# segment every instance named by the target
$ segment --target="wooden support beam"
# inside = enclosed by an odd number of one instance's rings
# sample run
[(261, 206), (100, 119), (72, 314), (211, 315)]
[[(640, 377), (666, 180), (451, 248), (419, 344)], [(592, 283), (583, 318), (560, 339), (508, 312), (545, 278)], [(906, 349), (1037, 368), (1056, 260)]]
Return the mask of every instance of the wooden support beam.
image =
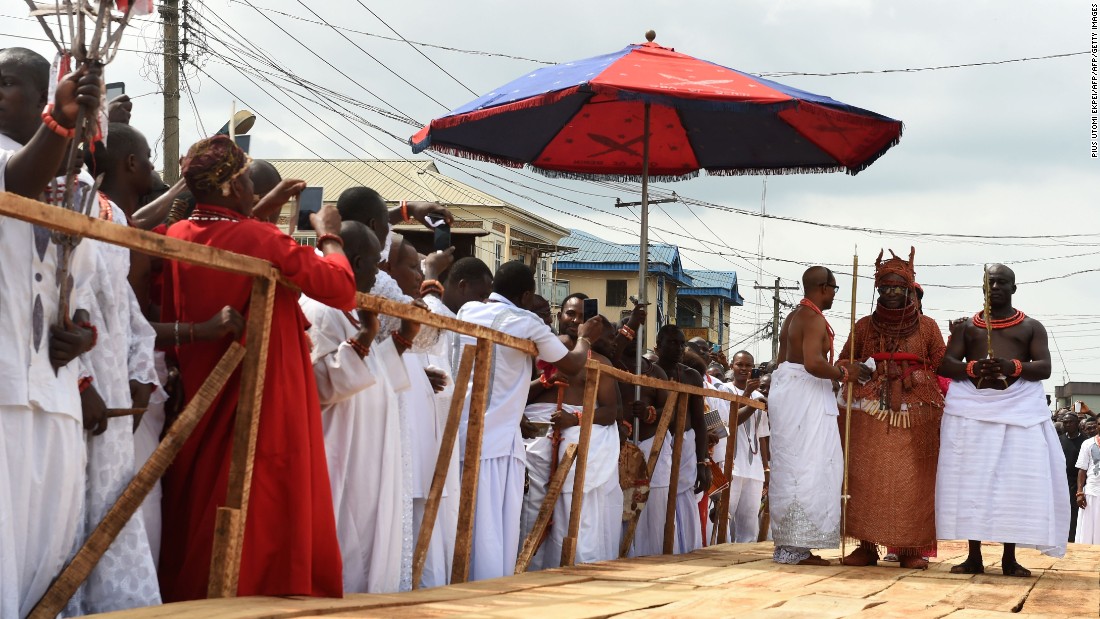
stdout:
[(526, 572), (533, 557), (537, 552), (542, 541), (568, 473), (576, 458), (578, 445), (572, 443), (567, 446), (564, 454), (549, 484), (534, 525), (524, 542), (518, 557), (515, 569), (515, 574), (521, 574)]
[(656, 379), (648, 376), (641, 376), (609, 366), (603, 366), (602, 373), (621, 382), (668, 391), (719, 399), (760, 410), (766, 410), (766, 404), (757, 400), (723, 391), (701, 388), (672, 381)]
[(685, 395), (678, 398), (675, 431), (673, 437), (672, 459), (669, 488), (669, 493), (666, 511), (663, 546), (663, 554), (673, 554), (675, 538), (676, 503), (676, 496), (678, 492), (678, 487), (680, 463), (682, 456), (684, 435), (687, 415), (687, 409), (689, 397)]
[(484, 418), (489, 397), (490, 379), (493, 349), (493, 343), (486, 339), (478, 339), (475, 352), (474, 373), (467, 427), (467, 440), (463, 465), (461, 488), (461, 495), (463, 499), (460, 504), (454, 554), (452, 564), (451, 584), (468, 582), (474, 530), (474, 518), (477, 500), (481, 452), (484, 429)]
[(589, 358), (585, 366), (586, 377), (584, 393), (576, 470), (574, 476), (567, 536), (563, 540), (560, 563), (563, 568), (574, 565), (579, 532), (589, 448), (597, 402), (598, 388), (603, 364)]
[(154, 452), (130, 482), (100, 523), (32, 610), (29, 617), (36, 619), (52, 619), (62, 611), (74, 593), (87, 577), (125, 525), (140, 508), (144, 500), (178, 454), (214, 399), (222, 389), (245, 355), (244, 349), (237, 343), (233, 343), (173, 424)]
[(454, 389), (428, 496), (425, 503), (424, 513), (413, 557), (412, 582), (413, 589), (419, 589), (435, 524), (459, 429), (466, 394), (473, 367), (476, 347), (472, 345), (466, 345), (463, 350), (456, 376), (453, 379)]
[(275, 281), (267, 278), (256, 278), (253, 282), (246, 328), (246, 344), (247, 352), (242, 369), (227, 492), (226, 505), (217, 509), (208, 594), (208, 598), (231, 597), (236, 596), (256, 445), (261, 412), (272, 323), (274, 299), (277, 288)]
[[(676, 409), (676, 405), (679, 394), (675, 392), (668, 392), (648, 458), (646, 472), (647, 478), (652, 485), (652, 477), (667, 433)], [(633, 514), (628, 524), (621, 543), (619, 558), (627, 557), (635, 534), (640, 513)], [(649, 507), (648, 500), (643, 510)], [(655, 506), (659, 508), (664, 506)]]
[(483, 326), (434, 313), (425, 309), (373, 295), (357, 293), (357, 304), (359, 308), (375, 312), (413, 320), (424, 325), (448, 330), (477, 339), (484, 339), (497, 344), (522, 351), (531, 356), (537, 356), (538, 352), (536, 345), (531, 340), (520, 338)]
[(0, 214), (62, 232), (99, 240), (153, 256), (195, 264), (223, 271), (252, 277), (271, 278), (277, 276), (277, 271), (271, 264), (263, 260), (138, 229), (119, 225), (5, 192), (0, 192)]
[(729, 435), (726, 440), (726, 447), (724, 465), (723, 469), (727, 480), (731, 481), (723, 491), (718, 505), (718, 520), (716, 524), (718, 531), (717, 543), (722, 544), (732, 540), (728, 539), (729, 525), (729, 508), (732, 489), (732, 476), (733, 466), (736, 454), (738, 427), (738, 412), (736, 408), (731, 407), (730, 414), (731, 425), (729, 429)]

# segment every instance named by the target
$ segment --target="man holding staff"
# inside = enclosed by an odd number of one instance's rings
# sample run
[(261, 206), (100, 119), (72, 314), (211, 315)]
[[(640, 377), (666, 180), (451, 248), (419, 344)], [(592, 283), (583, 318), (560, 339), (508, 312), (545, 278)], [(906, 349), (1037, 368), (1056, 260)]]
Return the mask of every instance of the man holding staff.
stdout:
[(986, 308), (954, 331), (938, 373), (954, 380), (947, 395), (942, 423), (936, 498), (937, 534), (946, 539), (969, 539), (968, 559), (952, 568), (953, 573), (975, 574), (984, 572), (980, 539), (1003, 541), (1002, 573), (1007, 576), (1026, 577), (1032, 574), (1015, 560), (1016, 544), (1037, 548), (1045, 554), (1060, 557), (1065, 554), (1069, 525), (1068, 489), (1064, 480), (1064, 458), (1050, 415), (1041, 381), (1051, 376), (1051, 362), (1044, 325), (1012, 307), (1012, 296), (1017, 289), (1013, 270), (996, 263), (986, 268)]
[(775, 541), (774, 560), (779, 563), (806, 565), (829, 565), (828, 561), (811, 553), (811, 549), (836, 547), (840, 546), (841, 492), (843, 477), (843, 456), (838, 432), (834, 431), (837, 408), (833, 388), (834, 380), (844, 384), (870, 372), (863, 366), (850, 367), (846, 360), (833, 366), (834, 333), (822, 312), (831, 308), (838, 287), (831, 271), (821, 265), (808, 268), (802, 278), (804, 297), (784, 322), (769, 404), (771, 428), (771, 480), (769, 496), (772, 535)]

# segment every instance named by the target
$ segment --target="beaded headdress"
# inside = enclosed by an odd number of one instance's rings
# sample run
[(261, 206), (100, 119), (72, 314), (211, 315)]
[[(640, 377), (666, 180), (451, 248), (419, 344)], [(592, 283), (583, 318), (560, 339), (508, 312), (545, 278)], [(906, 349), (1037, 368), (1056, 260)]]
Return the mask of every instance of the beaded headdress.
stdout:
[(892, 257), (883, 261), (883, 252), (882, 250), (876, 260), (875, 285), (881, 285), (886, 277), (893, 275), (900, 276), (910, 287), (916, 283), (914, 257), (915, 259), (915, 248), (911, 247), (910, 255), (908, 261), (901, 258), (896, 255), (893, 250), (889, 250)]
[(197, 194), (208, 194), (218, 191), (224, 196), (229, 196), (229, 185), (247, 169), (251, 158), (226, 135), (217, 135), (197, 142), (189, 149), (182, 168), (183, 175), (191, 192)]

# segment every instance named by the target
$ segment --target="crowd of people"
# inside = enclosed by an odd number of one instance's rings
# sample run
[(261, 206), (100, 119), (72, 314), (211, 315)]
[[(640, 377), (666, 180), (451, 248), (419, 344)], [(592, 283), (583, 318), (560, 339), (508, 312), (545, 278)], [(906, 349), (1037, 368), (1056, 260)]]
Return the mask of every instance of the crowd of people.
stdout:
[[(634, 360), (647, 307), (639, 305), (624, 319), (585, 315), (584, 294), (566, 296), (555, 317), (523, 262), (505, 262), (494, 272), (477, 257), (454, 258), (453, 249), (423, 255), (390, 227), (397, 223), (452, 215), (436, 202), (402, 202), (392, 208), (370, 187), (353, 187), (311, 216), (317, 247), (300, 245), (271, 222), (305, 185), (246, 155), (227, 135), (202, 139), (188, 150), (176, 186), (158, 186), (146, 137), (129, 123), (129, 101), (113, 101), (104, 138), (86, 155), (73, 192), (94, 198), (99, 219), (266, 260), (288, 281), (264, 299), (246, 276), (172, 260), (160, 261), (96, 240), (77, 244), (64, 279), (62, 239), (41, 227), (1, 216), (0, 337), (8, 339), (0, 375), (0, 617), (24, 617), (104, 515), (233, 342), (241, 340), (249, 314), (268, 301), (273, 313), (237, 594), (333, 596), (404, 591), (413, 587), (413, 549), (422, 526), (462, 354), (475, 338), (357, 308), (356, 293), (369, 293), (533, 342), (538, 357), (499, 344), (492, 348), (480, 451), (466, 454), (474, 378), (466, 387), (462, 418), (418, 587), (445, 586), (451, 579), (461, 504), (472, 501), (473, 532), (469, 576), (475, 580), (511, 575), (568, 445), (578, 442), (584, 414), (593, 414), (578, 536), (568, 539), (574, 472), (569, 472), (528, 570), (554, 568), (573, 540), (577, 563), (662, 553), (670, 491), (675, 504), (674, 553), (686, 553), (720, 539), (749, 543), (774, 538), (777, 563), (828, 565), (813, 550), (839, 547), (841, 534), (860, 541), (842, 563), (870, 566), (885, 548), (905, 568), (925, 569), (939, 539), (970, 539), (970, 556), (952, 572), (982, 573), (981, 539), (1005, 543), (1001, 570), (1010, 577), (1029, 574), (1015, 559), (1016, 544), (1063, 554), (1070, 525), (1062, 456), (1075, 504), (1087, 511), (1100, 481), (1100, 449), (1078, 440), (1079, 457), (1070, 464), (1071, 422), (1060, 442), (1041, 390), (1051, 366), (1043, 326), (1012, 307), (1015, 274), (1002, 264), (988, 268), (989, 310), (951, 324), (949, 341), (923, 312), (913, 253), (876, 262), (877, 307), (859, 322), (837, 357), (827, 312), (838, 288), (832, 271), (812, 266), (802, 278), (805, 297), (783, 323), (777, 360), (761, 364), (746, 350), (727, 357), (672, 325), (661, 325), (639, 368)], [(220, 391), (157, 487), (111, 545), (64, 612), (69, 616), (206, 597), (219, 507), (226, 502), (242, 376), (238, 370)], [(30, 50), (0, 50), (0, 190), (46, 200), (67, 188), (63, 160), (80, 110), (94, 111), (101, 100), (96, 70), (77, 70), (50, 88), (50, 63)], [(686, 426), (657, 435), (670, 392), (600, 375), (591, 412), (584, 405), (588, 362), (758, 401), (753, 407), (718, 397), (687, 396)], [(478, 458), (476, 496), (464, 496), (459, 477), (468, 456)], [(626, 475), (632, 457), (646, 457), (660, 443), (652, 473)], [(844, 496), (844, 440), (850, 443), (848, 500)], [(1100, 531), (1100, 519), (1091, 513), (1076, 533)], [(62, 285), (73, 287), (68, 309), (58, 303)], [(716, 510), (727, 487), (728, 514)]]

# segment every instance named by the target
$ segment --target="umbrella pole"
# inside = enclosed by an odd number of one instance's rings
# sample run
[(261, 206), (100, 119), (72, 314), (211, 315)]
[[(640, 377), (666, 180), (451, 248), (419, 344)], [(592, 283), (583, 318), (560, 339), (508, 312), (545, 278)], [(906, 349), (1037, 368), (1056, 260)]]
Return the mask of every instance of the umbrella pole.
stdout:
[[(649, 155), (650, 139), (650, 104), (647, 100), (644, 104), (643, 127), (643, 146), (640, 235), (639, 258), (639, 300), (643, 306), (648, 302), (646, 277), (648, 269), (648, 188)], [(640, 325), (637, 335), (636, 356), (636, 369), (638, 376), (642, 375), (642, 360), (646, 339), (646, 326), (648, 319)], [(635, 423), (634, 432), (634, 443), (638, 444), (640, 437), (640, 424)], [(636, 385), (635, 390), (635, 399), (640, 401), (641, 385)]]

